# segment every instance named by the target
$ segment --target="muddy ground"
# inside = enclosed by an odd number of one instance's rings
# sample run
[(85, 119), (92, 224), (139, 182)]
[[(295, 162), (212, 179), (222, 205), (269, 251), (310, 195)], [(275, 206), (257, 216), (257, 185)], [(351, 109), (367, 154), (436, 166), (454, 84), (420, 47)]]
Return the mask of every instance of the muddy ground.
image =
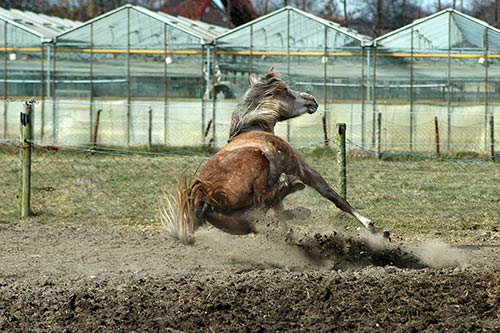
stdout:
[(440, 241), (422, 242), (394, 240), (390, 245), (364, 236), (333, 233), (289, 235), (286, 241), (264, 235), (239, 237), (226, 235), (216, 229), (206, 228), (197, 232), (195, 245), (187, 246), (172, 240), (159, 228), (140, 229), (128, 227), (117, 227), (64, 225), (50, 226), (25, 221), (11, 224), (0, 224), (0, 331), (111, 332), (180, 332), (313, 332), (336, 331), (389, 332), (449, 331), (453, 332), (500, 331), (500, 239), (497, 232), (480, 232), (459, 243), (446, 244)]

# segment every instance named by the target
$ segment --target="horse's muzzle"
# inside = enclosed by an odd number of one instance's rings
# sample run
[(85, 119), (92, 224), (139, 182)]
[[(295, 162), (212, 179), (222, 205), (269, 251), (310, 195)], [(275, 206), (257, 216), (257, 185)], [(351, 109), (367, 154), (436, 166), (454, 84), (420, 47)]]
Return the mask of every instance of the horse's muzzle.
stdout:
[(316, 100), (313, 95), (307, 94), (305, 95), (309, 95), (305, 98), (309, 101), (306, 104), (307, 109), (307, 113), (312, 114), (316, 112), (319, 106)]
[(307, 113), (311, 114), (316, 112), (318, 108), (318, 104), (314, 96), (310, 94), (303, 92), (302, 92), (298, 95), (305, 100), (305, 103), (304, 104), (307, 109)]

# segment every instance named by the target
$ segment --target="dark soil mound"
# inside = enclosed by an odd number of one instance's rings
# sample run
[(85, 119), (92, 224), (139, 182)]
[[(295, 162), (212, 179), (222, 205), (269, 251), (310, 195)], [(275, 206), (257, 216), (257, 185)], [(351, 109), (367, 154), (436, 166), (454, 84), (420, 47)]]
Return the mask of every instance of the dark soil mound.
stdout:
[(378, 266), (395, 266), (401, 268), (421, 269), (428, 267), (420, 258), (396, 244), (391, 243), (380, 236), (373, 235), (369, 238), (365, 238), (360, 235), (350, 236), (335, 232), (335, 233), (327, 235), (317, 233), (312, 236), (304, 236), (297, 239), (289, 239), (290, 244), (293, 244), (301, 248), (311, 259), (319, 261), (329, 260), (333, 260), (336, 267), (340, 268), (353, 266), (362, 267), (371, 265)]

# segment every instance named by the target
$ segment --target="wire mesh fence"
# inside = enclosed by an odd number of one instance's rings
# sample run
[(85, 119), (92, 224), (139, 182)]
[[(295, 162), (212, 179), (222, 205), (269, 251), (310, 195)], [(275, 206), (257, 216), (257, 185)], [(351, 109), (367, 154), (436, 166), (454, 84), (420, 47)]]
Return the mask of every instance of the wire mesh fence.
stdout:
[(14, 219), (17, 215), (18, 207), (17, 198), (19, 187), (19, 176), (20, 168), (18, 143), (13, 141), (4, 141), (0, 141), (0, 217), (0, 221), (6, 222), (9, 219)]
[[(157, 211), (158, 198), (162, 187), (172, 185), (184, 170), (194, 172), (207, 157), (203, 154), (190, 153), (184, 156), (181, 151), (174, 154), (106, 149), (95, 150), (87, 147), (53, 146), (35, 146), (33, 152), (32, 167), (32, 210), (35, 215), (44, 215), (62, 222), (66, 220), (84, 220), (94, 222), (104, 221), (145, 224), (153, 222)], [(1, 168), (6, 177), (2, 177), (2, 204), (0, 208), (4, 217), (13, 219), (18, 215), (17, 196), (19, 180), (19, 149), (17, 145), (2, 148)]]
[[(421, 154), (397, 153), (381, 153), (363, 147), (348, 139), (347, 176), (347, 199), (365, 214), (382, 226), (393, 230), (403, 226), (416, 231), (429, 229), (436, 230), (492, 229), (500, 226), (500, 163), (487, 159), (450, 159)], [(157, 223), (158, 202), (162, 187), (171, 188), (181, 173), (195, 174), (210, 155), (191, 151), (181, 151), (157, 153), (136, 150), (114, 149), (101, 147), (96, 149), (91, 146), (51, 146), (35, 145), (32, 162), (32, 211), (44, 221), (90, 223), (122, 223), (144, 225)], [(0, 168), (2, 174), (0, 184), (0, 222), (6, 222), (18, 220), (19, 146), (16, 142), (3, 142), (0, 149)], [(338, 166), (335, 159), (336, 147), (332, 140), (329, 147), (313, 146), (300, 149), (306, 160), (319, 171), (332, 186), (338, 190)], [(339, 211), (331, 204), (310, 188), (286, 198), (287, 206), (304, 206), (312, 209), (313, 213), (327, 223), (339, 221)], [(343, 225), (358, 227), (354, 220)]]
[[(364, 147), (389, 152), (435, 153), (437, 144), (443, 154), (457, 154), (467, 152), (495, 156), (500, 142), (500, 105), (490, 105), (488, 113), (484, 108), (472, 105), (463, 105), (450, 108), (446, 105), (419, 104), (412, 107), (402, 104), (391, 104), (363, 105), (356, 103), (332, 103), (321, 106), (316, 113), (277, 124), (275, 132), (296, 146), (303, 146), (320, 144), (333, 134), (337, 123), (347, 123), (348, 138)], [(178, 99), (167, 101), (145, 101), (105, 100), (95, 101), (91, 104), (72, 100), (60, 101), (54, 106), (52, 101), (37, 101), (34, 112), (34, 137), (40, 145), (90, 145), (150, 148), (156, 146), (179, 147), (209, 145), (220, 147), (226, 143), (232, 112), (238, 103), (234, 100), (226, 100), (209, 103), (199, 100), (185, 100)], [(23, 100), (10, 100), (6, 102), (8, 112), (5, 139), (14, 140), (18, 135), (18, 119)]]

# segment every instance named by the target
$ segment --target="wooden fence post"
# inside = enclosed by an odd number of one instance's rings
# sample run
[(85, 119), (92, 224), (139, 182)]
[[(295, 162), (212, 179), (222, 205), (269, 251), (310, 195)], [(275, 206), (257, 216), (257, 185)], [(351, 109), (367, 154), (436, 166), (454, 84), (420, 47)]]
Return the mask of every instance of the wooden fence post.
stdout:
[(20, 158), (21, 162), (20, 175), (19, 204), (20, 212), (21, 217), (26, 217), (31, 215), (31, 204), (30, 200), (31, 196), (31, 165), (32, 143), (33, 126), (32, 125), (34, 105), (34, 98), (23, 103), (23, 109), (20, 114)]
[(337, 142), (338, 150), (337, 154), (338, 174), (338, 185), (339, 193), (341, 197), (347, 200), (347, 192), (346, 157), (346, 123), (336, 123), (337, 133)]
[(329, 145), (328, 133), (327, 129), (326, 114), (322, 117), (323, 132), (324, 138), (324, 145), (325, 147)]
[(382, 129), (382, 112), (378, 111), (380, 112), (377, 112), (377, 116), (376, 135), (377, 158), (380, 159), (381, 159), (382, 155), (381, 151)]
[(148, 150), (151, 151), (152, 143), (152, 109), (153, 108), (149, 107), (148, 116)]
[(436, 115), (434, 118), (435, 140), (435, 146), (436, 156), (439, 157), (440, 157), (440, 144), (439, 125), (438, 118)]
[(95, 149), (97, 148), (97, 144), (98, 132), (100, 120), (100, 114), (102, 110), (103, 109), (99, 109), (96, 114), (96, 118), (94, 127), (93, 138), (93, 149)]
[(494, 160), (496, 158), (495, 149), (495, 142), (494, 123), (494, 116), (492, 113), (490, 116), (490, 156), (491, 160)]

